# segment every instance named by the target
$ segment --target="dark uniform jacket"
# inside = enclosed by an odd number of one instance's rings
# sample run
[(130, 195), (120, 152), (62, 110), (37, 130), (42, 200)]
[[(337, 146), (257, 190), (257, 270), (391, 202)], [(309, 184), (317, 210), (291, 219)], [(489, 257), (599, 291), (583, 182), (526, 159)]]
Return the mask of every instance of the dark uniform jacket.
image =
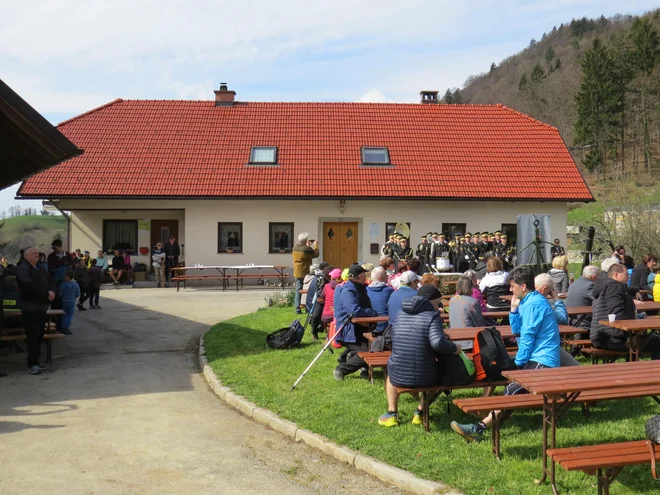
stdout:
[(456, 345), (447, 339), (444, 333), (441, 317), (426, 298), (419, 296), (414, 296), (403, 301), (402, 308), (393, 326), (392, 341), (392, 353), (388, 362), (388, 372), (391, 383), (396, 386), (424, 387), (434, 385), (441, 382), (441, 378), (436, 360), (436, 354), (452, 354), (456, 352)]
[(430, 255), (432, 248), (431, 244), (427, 242), (428, 243), (423, 242), (417, 245), (416, 253), (415, 253), (417, 257), (420, 261), (423, 268), (428, 263), (430, 259)]

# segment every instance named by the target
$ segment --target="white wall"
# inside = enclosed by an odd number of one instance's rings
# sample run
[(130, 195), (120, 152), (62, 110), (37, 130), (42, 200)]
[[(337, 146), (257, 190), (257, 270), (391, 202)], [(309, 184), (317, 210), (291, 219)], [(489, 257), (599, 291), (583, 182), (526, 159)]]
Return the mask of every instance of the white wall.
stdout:
[[(502, 223), (516, 223), (517, 214), (551, 214), (552, 238), (558, 237), (564, 245), (566, 237), (566, 204), (549, 202), (420, 201), (401, 201), (393, 200), (346, 200), (344, 214), (340, 213), (339, 200), (179, 200), (173, 201), (157, 200), (62, 200), (62, 209), (72, 210), (72, 247), (96, 251), (101, 243), (103, 219), (160, 219), (179, 218), (179, 244), (185, 244), (185, 264), (240, 264), (249, 263), (291, 266), (291, 254), (268, 254), (268, 222), (295, 222), (294, 239), (299, 232), (308, 231), (311, 238), (319, 239), (322, 254), (322, 226), (324, 221), (358, 221), (359, 241), (358, 259), (376, 264), (380, 256), (370, 254), (369, 226), (374, 221), (379, 227), (378, 243), (383, 244), (385, 223), (406, 222), (411, 223), (411, 242), (416, 246), (421, 235), (431, 231), (440, 231), (442, 223), (466, 223), (468, 232), (498, 230)], [(217, 254), (217, 222), (243, 222), (243, 253)], [(149, 233), (140, 234), (139, 246), (150, 246)], [(147, 257), (138, 257), (141, 262), (148, 262)]]

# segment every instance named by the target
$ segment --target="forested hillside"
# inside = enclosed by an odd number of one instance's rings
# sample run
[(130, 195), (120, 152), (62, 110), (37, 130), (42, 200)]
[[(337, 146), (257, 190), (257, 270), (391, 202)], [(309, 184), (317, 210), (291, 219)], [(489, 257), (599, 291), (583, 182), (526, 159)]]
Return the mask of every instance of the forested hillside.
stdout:
[(643, 185), (652, 185), (660, 169), (660, 29), (660, 9), (638, 17), (622, 15), (613, 18), (579, 19), (549, 29), (548, 33), (540, 33), (538, 40), (532, 39), (525, 49), (499, 63), (493, 63), (487, 72), (469, 77), (462, 89), (452, 88), (445, 93), (444, 103), (502, 103), (557, 127), (592, 184), (606, 180), (632, 176)]

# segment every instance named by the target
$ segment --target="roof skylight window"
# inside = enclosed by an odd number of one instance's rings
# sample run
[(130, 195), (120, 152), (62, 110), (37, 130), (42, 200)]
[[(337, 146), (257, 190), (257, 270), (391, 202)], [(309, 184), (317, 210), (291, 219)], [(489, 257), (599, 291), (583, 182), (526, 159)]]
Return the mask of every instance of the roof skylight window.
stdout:
[(391, 165), (390, 161), (389, 152), (386, 147), (361, 147), (362, 163), (364, 165)]
[(277, 165), (278, 151), (277, 147), (263, 146), (255, 146), (251, 148), (250, 159), (250, 164), (261, 165)]

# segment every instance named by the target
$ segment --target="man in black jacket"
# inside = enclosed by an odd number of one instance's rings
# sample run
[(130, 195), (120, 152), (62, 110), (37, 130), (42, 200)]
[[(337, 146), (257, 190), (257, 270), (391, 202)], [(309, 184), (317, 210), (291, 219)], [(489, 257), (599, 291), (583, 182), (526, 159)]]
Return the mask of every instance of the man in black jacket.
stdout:
[(27, 364), (29, 373), (38, 374), (49, 367), (39, 363), (40, 350), (46, 323), (46, 313), (50, 302), (55, 299), (54, 287), (45, 271), (36, 267), (39, 259), (39, 250), (34, 247), (30, 247), (25, 250), (24, 256), (25, 262), (21, 262), (17, 267), (17, 282), (20, 293), (20, 305), (27, 345)]
[[(379, 426), (398, 426), (397, 408), (399, 395), (395, 387), (420, 387), (436, 385), (442, 381), (441, 365), (436, 360), (436, 355), (456, 354), (460, 354), (461, 348), (446, 338), (438, 309), (441, 304), (442, 295), (434, 285), (423, 285), (416, 295), (403, 301), (402, 310), (393, 326), (392, 337), (392, 353), (388, 362), (388, 378), (386, 383), (388, 402), (388, 412), (379, 418)], [(422, 424), (421, 413), (422, 409), (421, 402), (413, 416), (412, 424)]]
[(560, 239), (554, 239), (554, 244), (551, 248), (551, 255), (552, 259), (553, 259), (558, 256), (565, 255), (565, 250), (560, 244)]
[(169, 285), (169, 281), (171, 277), (171, 270), (178, 265), (178, 258), (181, 253), (180, 248), (174, 236), (170, 236), (169, 241), (165, 246), (166, 261), (165, 280), (165, 284), (167, 288)]
[[(593, 346), (600, 349), (624, 351), (628, 349), (627, 344), (628, 336), (626, 332), (599, 323), (600, 320), (607, 320), (609, 315), (615, 315), (616, 320), (636, 318), (636, 306), (638, 302), (634, 300), (627, 288), (628, 276), (627, 268), (623, 265), (617, 263), (612, 265), (608, 271), (608, 277), (596, 281), (593, 292), (594, 300), (592, 308), (592, 319), (590, 335)], [(650, 335), (642, 348), (644, 352), (650, 352), (652, 359), (660, 359), (660, 335)]]

